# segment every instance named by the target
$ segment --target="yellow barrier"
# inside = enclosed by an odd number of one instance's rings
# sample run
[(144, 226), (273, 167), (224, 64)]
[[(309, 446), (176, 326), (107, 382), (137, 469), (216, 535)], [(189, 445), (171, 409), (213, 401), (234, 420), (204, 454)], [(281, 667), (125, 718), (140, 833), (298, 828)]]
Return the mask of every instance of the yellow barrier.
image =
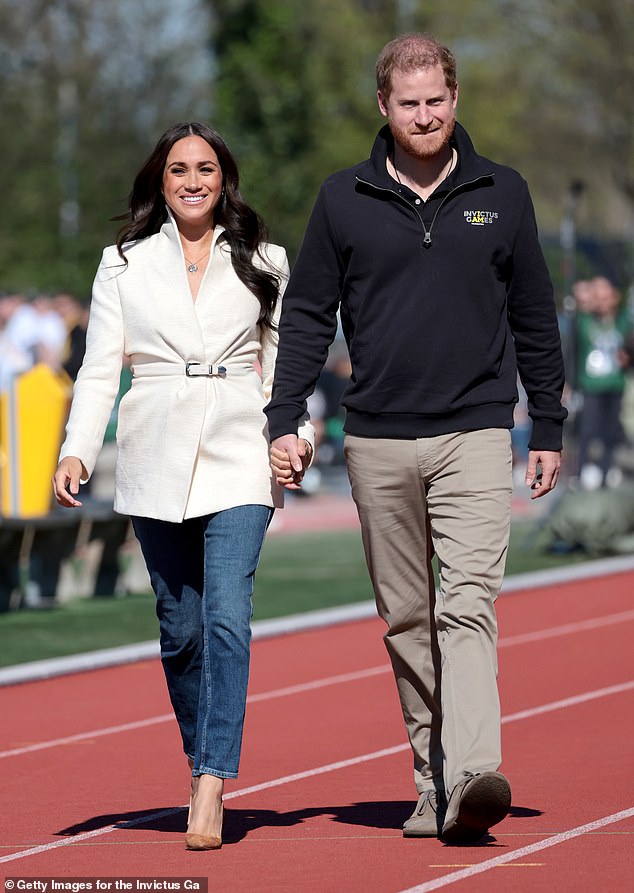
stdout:
[(56, 464), (73, 384), (65, 373), (56, 373), (44, 364), (38, 364), (28, 372), (15, 377), (9, 389), (0, 395), (0, 511), (3, 516), (32, 517), (47, 514), (51, 507), (51, 480)]

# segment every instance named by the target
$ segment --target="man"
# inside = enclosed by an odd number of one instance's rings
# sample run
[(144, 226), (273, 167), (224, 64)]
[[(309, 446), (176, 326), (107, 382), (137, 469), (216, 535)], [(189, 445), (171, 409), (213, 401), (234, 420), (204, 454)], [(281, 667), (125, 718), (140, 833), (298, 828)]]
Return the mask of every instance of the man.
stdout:
[[(555, 487), (559, 471), (564, 408), (560, 405), (564, 374), (552, 289), (538, 241), (533, 209), (525, 181), (516, 172), (477, 155), (465, 130), (454, 120), (458, 94), (454, 56), (426, 34), (403, 35), (387, 44), (377, 62), (378, 104), (387, 124), (378, 134), (369, 160), (329, 177), (320, 190), (284, 300), (274, 387), (268, 408), (272, 464), (279, 482), (297, 488), (307, 458), (298, 454), (296, 429), (335, 332), (338, 307), (350, 352), (353, 373), (342, 400), (346, 410), (345, 456), (379, 614), (387, 624), (385, 636), (413, 754), (419, 802), (404, 826), (405, 836), (440, 836), (447, 842), (475, 842), (508, 813), (511, 800), (509, 782), (498, 770), (501, 760), (494, 601), (501, 586), (510, 525), (511, 477), (510, 431), (517, 394), (517, 369), (527, 393), (533, 427), (525, 482), (537, 498)], [(430, 564), (435, 552), (441, 581), (436, 596)]]

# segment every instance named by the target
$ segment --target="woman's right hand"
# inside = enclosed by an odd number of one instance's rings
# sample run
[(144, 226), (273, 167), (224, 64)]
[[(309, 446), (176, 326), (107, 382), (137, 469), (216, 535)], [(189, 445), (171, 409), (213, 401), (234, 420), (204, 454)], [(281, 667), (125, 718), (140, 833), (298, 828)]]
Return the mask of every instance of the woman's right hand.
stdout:
[(64, 507), (78, 507), (83, 504), (75, 498), (79, 491), (80, 479), (86, 479), (88, 475), (83, 463), (77, 457), (67, 456), (61, 460), (55, 472), (52, 480), (54, 493), (57, 503)]

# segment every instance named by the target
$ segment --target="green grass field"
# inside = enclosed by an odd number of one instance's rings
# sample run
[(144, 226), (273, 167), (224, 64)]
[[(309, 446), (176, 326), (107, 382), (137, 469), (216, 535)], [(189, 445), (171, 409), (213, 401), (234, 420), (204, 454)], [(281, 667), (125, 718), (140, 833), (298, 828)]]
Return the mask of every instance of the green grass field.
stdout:
[[(257, 577), (254, 604), (254, 620), (277, 617), (370, 599), (372, 595), (358, 531), (337, 531), (269, 537), (265, 545)], [(153, 595), (142, 593), (122, 597), (79, 599), (55, 608), (23, 610), (0, 615), (0, 667), (24, 662), (144, 641), (158, 637)], [(506, 575), (562, 566), (587, 559), (582, 553), (555, 555), (540, 550), (535, 543), (536, 529), (533, 524), (518, 521), (513, 525)]]

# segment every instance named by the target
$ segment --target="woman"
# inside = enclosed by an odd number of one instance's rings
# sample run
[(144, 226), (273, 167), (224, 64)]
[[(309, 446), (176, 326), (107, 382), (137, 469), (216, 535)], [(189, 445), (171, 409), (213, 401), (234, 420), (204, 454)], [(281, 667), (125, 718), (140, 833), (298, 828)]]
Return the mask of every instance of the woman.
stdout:
[[(115, 510), (131, 516), (157, 599), (162, 661), (192, 778), (186, 848), (211, 850), (221, 846), (223, 779), (237, 777), (248, 680), (252, 589), (262, 543), (274, 506), (281, 505), (281, 494), (271, 477), (264, 406), (270, 395), (276, 351), (280, 298), (289, 273), (284, 249), (265, 242), (265, 230), (258, 216), (239, 196), (237, 166), (222, 138), (205, 124), (177, 124), (164, 133), (134, 182), (128, 215), (115, 245), (105, 249), (94, 284), (85, 358), (77, 379), (60, 462), (52, 481), (59, 505), (78, 507), (79, 484), (91, 475), (117, 391), (123, 354), (130, 358), (134, 382), (121, 402), (118, 417)], [(307, 420), (302, 431), (303, 464), (307, 467), (312, 451), (312, 430)]]

